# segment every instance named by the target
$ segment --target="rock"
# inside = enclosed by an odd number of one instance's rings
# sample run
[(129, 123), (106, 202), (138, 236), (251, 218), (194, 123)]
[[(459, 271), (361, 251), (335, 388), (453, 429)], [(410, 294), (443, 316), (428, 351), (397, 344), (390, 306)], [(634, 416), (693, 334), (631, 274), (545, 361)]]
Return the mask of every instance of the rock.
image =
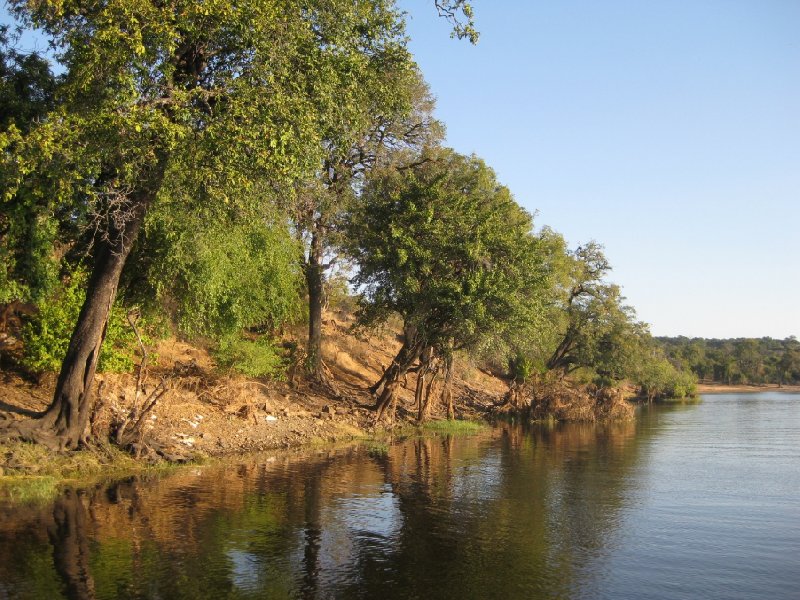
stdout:
[(246, 419), (254, 417), (255, 409), (250, 405), (246, 404), (237, 410), (236, 414), (241, 418)]

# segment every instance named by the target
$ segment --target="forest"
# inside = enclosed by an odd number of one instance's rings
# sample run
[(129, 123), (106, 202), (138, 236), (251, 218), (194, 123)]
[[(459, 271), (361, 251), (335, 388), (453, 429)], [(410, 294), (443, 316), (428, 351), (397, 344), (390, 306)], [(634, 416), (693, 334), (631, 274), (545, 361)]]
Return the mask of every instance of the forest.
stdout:
[(684, 371), (691, 371), (702, 381), (730, 384), (796, 384), (800, 382), (800, 342), (794, 336), (781, 340), (766, 337), (760, 338), (713, 339), (678, 337), (658, 337), (654, 340), (663, 350), (674, 365)]
[[(447, 384), (455, 361), (467, 357), (507, 378), (511, 405), (531, 404), (530, 382), (549, 379), (606, 389), (631, 384), (648, 398), (692, 394), (695, 377), (756, 382), (798, 378), (796, 342), (655, 341), (610, 278), (611, 267), (600, 244), (590, 239), (573, 248), (550, 227), (537, 225), (483, 160), (444, 147), (444, 125), (434, 118), (435, 101), (408, 47), (403, 13), (389, 0), (244, 0), (239, 3), (135, 0), (9, 2), (20, 27), (0, 30), (0, 347), (2, 367), (27, 374), (58, 373), (52, 402), (42, 416), (0, 423), (1, 437), (35, 441), (61, 451), (87, 445), (96, 372), (134, 372), (159, 338), (174, 336), (209, 348), (218, 366), (253, 378), (278, 379), (298, 364), (307, 380), (321, 389), (336, 390), (321, 355), (323, 313), (330, 302), (349, 297), (360, 329), (397, 324), (403, 335), (400, 351), (373, 387), (376, 419), (383, 419), (410, 373), (416, 376), (420, 420), (426, 416), (433, 376), (443, 383), (440, 397), (453, 415)], [(435, 1), (431, 12), (451, 22), (454, 37), (477, 40), (470, 5), (462, 0)], [(20, 32), (34, 28), (48, 38), (49, 50), (43, 54), (21, 50)], [(288, 327), (305, 323), (307, 336), (294, 345), (284, 338)]]

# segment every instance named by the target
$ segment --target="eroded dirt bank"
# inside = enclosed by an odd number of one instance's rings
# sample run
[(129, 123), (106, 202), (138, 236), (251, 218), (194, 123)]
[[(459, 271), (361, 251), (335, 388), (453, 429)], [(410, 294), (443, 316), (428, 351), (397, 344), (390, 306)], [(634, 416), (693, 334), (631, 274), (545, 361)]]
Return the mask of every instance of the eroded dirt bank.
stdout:
[[(166, 390), (144, 417), (143, 437), (175, 460), (217, 456), (314, 444), (381, 435), (391, 423), (375, 424), (374, 397), (367, 388), (379, 378), (401, 345), (392, 333), (358, 338), (351, 334), (345, 318), (325, 320), (324, 360), (330, 371), (335, 390), (321, 389), (310, 385), (300, 376), (289, 371), (287, 381), (258, 380), (220, 372), (206, 350), (174, 339), (162, 341), (155, 350), (153, 361), (137, 394), (134, 374), (106, 374), (97, 376), (97, 410), (91, 426), (99, 431), (125, 418), (133, 406), (143, 407), (162, 390)], [(482, 419), (501, 401), (507, 387), (505, 381), (463, 364), (457, 366), (453, 384), (457, 419)], [(10, 419), (27, 418), (46, 407), (52, 395), (54, 382), (52, 375), (33, 383), (12, 372), (5, 372), (0, 379), (0, 418)], [(415, 378), (411, 375), (400, 392), (396, 423), (412, 422)], [(9, 446), (0, 449), (0, 467), (8, 474), (36, 466), (25, 465), (23, 455)], [(431, 419), (443, 418), (441, 407), (435, 404), (431, 412)]]
[[(121, 421), (141, 421), (133, 452), (142, 463), (163, 459), (181, 461), (311, 445), (328, 445), (334, 442), (387, 436), (396, 426), (407, 426), (415, 422), (415, 376), (411, 373), (399, 393), (395, 422), (375, 423), (374, 398), (368, 387), (378, 380), (401, 346), (397, 335), (391, 332), (359, 336), (353, 335), (346, 315), (327, 315), (323, 356), (335, 389), (315, 387), (290, 368), (285, 381), (258, 380), (219, 371), (206, 350), (174, 339), (161, 341), (138, 388), (135, 374), (108, 374), (96, 376), (97, 402), (91, 425), (95, 439), (107, 439)], [(628, 419), (634, 411), (619, 393), (587, 395), (584, 390), (564, 384), (547, 384), (525, 392), (524, 404), (534, 399), (533, 419), (579, 420)], [(508, 381), (476, 368), (463, 359), (456, 362), (452, 384), (456, 420), (490, 420), (508, 411)], [(53, 376), (33, 382), (7, 371), (0, 377), (0, 419), (26, 419), (45, 408), (53, 394)], [(46, 473), (50, 455), (26, 451), (28, 445), (10, 444), (0, 447), (0, 474)], [(429, 417), (434, 420), (446, 418), (446, 408), (435, 399)], [(120, 458), (100, 455), (95, 469)], [(433, 387), (432, 398), (439, 399), (442, 381)], [(57, 474), (74, 471), (63, 467)], [(154, 405), (142, 414), (142, 407)]]

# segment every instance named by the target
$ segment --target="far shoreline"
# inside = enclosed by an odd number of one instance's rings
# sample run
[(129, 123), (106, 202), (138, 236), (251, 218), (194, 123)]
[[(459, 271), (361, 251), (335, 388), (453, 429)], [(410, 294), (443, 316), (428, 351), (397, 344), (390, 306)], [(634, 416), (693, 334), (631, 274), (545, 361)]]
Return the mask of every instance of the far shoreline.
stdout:
[(743, 384), (730, 385), (726, 384), (720, 384), (698, 383), (695, 390), (698, 395), (709, 394), (741, 393), (777, 392), (796, 393), (800, 393), (800, 385), (786, 385), (780, 386), (776, 384), (747, 385)]

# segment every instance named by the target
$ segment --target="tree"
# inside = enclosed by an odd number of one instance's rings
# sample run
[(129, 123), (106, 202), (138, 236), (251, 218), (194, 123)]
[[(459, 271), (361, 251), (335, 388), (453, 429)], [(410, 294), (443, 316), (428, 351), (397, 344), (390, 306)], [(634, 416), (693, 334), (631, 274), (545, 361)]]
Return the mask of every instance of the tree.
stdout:
[(547, 370), (545, 365), (553, 350), (557, 333), (557, 325), (561, 316), (557, 309), (559, 300), (557, 292), (561, 287), (570, 259), (563, 236), (546, 226), (536, 233), (538, 257), (541, 262), (540, 278), (531, 280), (528, 285), (515, 296), (513, 310), (509, 318), (500, 323), (492, 333), (484, 338), (475, 350), (476, 356), (487, 364), (493, 371), (507, 374), (509, 387), (505, 400), (511, 409), (520, 407), (525, 386)]
[(777, 365), (778, 383), (782, 385), (790, 381), (797, 381), (800, 376), (800, 343), (793, 337), (784, 340), (783, 346), (783, 351), (778, 360)]
[(361, 110), (357, 120), (346, 124), (337, 119), (321, 128), (325, 132), (325, 157), (315, 179), (303, 187), (294, 211), (296, 227), (306, 246), (303, 268), (308, 292), (309, 326), (306, 369), (313, 382), (329, 384), (326, 379), (321, 357), (322, 311), (326, 273), (336, 260), (342, 241), (342, 224), (358, 195), (358, 189), (369, 170), (380, 164), (386, 165), (389, 155), (404, 149), (420, 149), (426, 144), (439, 141), (443, 128), (432, 116), (434, 103), (421, 75), (407, 53), (397, 50), (393, 54), (374, 57), (359, 96), (350, 101)]
[[(37, 299), (46, 294), (56, 278), (57, 266), (52, 258), (54, 239), (60, 233), (59, 218), (40, 209), (41, 203), (25, 194), (10, 195), (2, 202), (0, 216), (0, 304)], [(24, 133), (28, 131), (54, 107), (58, 79), (53, 74), (47, 61), (36, 53), (23, 53), (14, 48), (8, 26), (1, 26), (0, 31), (0, 133), (12, 129)], [(5, 189), (13, 185), (0, 175), (0, 188)]]
[(604, 279), (611, 268), (600, 246), (593, 241), (570, 253), (563, 264), (565, 268), (560, 282), (555, 289), (556, 298), (552, 305), (554, 332), (552, 352), (547, 360), (546, 368), (566, 375), (582, 367), (592, 368), (601, 376), (620, 379), (625, 371), (625, 364), (633, 353), (637, 337), (642, 333), (643, 325), (636, 322), (633, 310), (625, 305), (618, 286), (608, 283)]
[(377, 170), (368, 181), (362, 198), (349, 223), (350, 249), (358, 268), (354, 282), (363, 291), (364, 297), (359, 317), (361, 323), (368, 324), (383, 320), (390, 314), (398, 314), (403, 320), (404, 340), (401, 348), (379, 383), (384, 386), (376, 405), (379, 419), (393, 402), (400, 380), (428, 348), (433, 348), (451, 364), (453, 351), (473, 346), (513, 314), (517, 295), (532, 283), (543, 279), (537, 240), (531, 233), (531, 216), (515, 203), (508, 189), (498, 184), (494, 173), (477, 156), (466, 157), (446, 149), (428, 149), (406, 168)]
[[(11, 4), (20, 18), (44, 30), (52, 39), (65, 70), (59, 106), (26, 135), (13, 125), (3, 132), (0, 144), (10, 185), (5, 191), (5, 199), (24, 190), (48, 185), (58, 193), (51, 195), (52, 203), (69, 206), (93, 230), (93, 266), (84, 303), (60, 372), (53, 402), (41, 419), (12, 425), (11, 434), (45, 443), (54, 448), (73, 448), (81, 444), (92, 405), (92, 383), (107, 321), (124, 266), (147, 214), (170, 182), (190, 178), (212, 210), (231, 201), (227, 191), (236, 188), (247, 191), (254, 181), (270, 181), (274, 189), (285, 188), (320, 165), (323, 143), (315, 126), (329, 114), (348, 109), (340, 103), (340, 94), (359, 85), (359, 76), (375, 48), (400, 42), (399, 15), (387, 1), (304, 1), (286, 0), (196, 3), (187, 1), (115, 0), (98, 4), (49, 0), (28, 4), (19, 0)], [(247, 193), (234, 199), (247, 202)]]
[(460, 39), (467, 38), (473, 44), (477, 43), (479, 37), (479, 33), (475, 27), (472, 3), (465, 0), (435, 0), (435, 6), (440, 16), (446, 18), (453, 26), (452, 37), (456, 37)]
[(747, 339), (736, 345), (735, 355), (738, 369), (745, 381), (749, 383), (755, 383), (761, 381), (762, 361), (758, 341), (751, 339)]

